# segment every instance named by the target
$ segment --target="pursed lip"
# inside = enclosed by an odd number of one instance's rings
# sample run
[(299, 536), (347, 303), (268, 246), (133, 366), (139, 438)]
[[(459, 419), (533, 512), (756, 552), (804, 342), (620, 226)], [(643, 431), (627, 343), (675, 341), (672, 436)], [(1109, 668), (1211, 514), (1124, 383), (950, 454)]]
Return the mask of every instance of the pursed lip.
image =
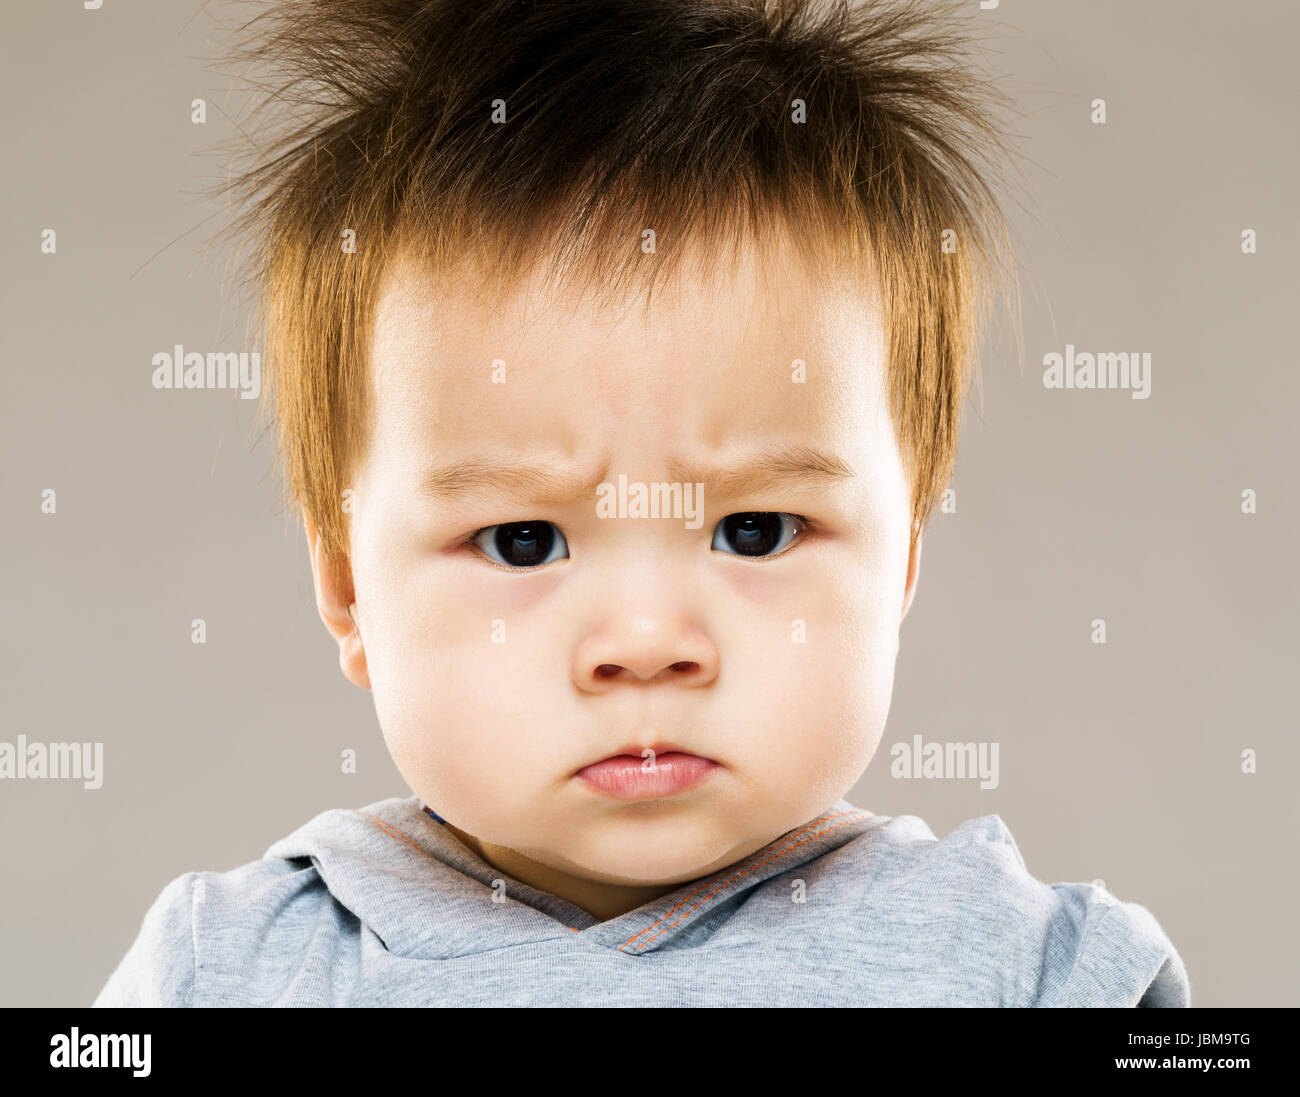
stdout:
[(724, 767), (715, 761), (682, 749), (671, 743), (660, 742), (648, 747), (633, 744), (616, 754), (609, 755), (578, 770), (572, 778), (600, 796), (625, 802), (673, 798), (691, 791), (705, 783)]
[(675, 753), (703, 758), (707, 761), (715, 761), (678, 745), (668, 742), (657, 742), (647, 745), (638, 743), (630, 744), (621, 749), (603, 757), (584, 764), (575, 771), (571, 776), (575, 776), (584, 769), (618, 757), (628, 756), (643, 759), (645, 750), (651, 750), (655, 756), (664, 754)]

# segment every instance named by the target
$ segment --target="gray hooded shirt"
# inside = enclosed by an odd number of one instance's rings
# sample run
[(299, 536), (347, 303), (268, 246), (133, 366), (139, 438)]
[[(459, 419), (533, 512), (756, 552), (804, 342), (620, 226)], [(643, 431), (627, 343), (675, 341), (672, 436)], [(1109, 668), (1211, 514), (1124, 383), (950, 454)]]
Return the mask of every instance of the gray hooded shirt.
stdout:
[(328, 810), (270, 847), (261, 860), (226, 872), (188, 872), (168, 884), (146, 914), (139, 935), (95, 1001), (95, 1006), (1188, 1006), (1190, 995), (1185, 965), (1150, 911), (1088, 883), (1045, 884), (1030, 876), (1012, 836), (997, 814), (966, 821), (939, 841), (920, 817), (872, 815), (843, 801), (741, 861), (605, 922), (564, 900), (507, 877), (474, 854), (414, 797), (387, 799), (361, 810)]

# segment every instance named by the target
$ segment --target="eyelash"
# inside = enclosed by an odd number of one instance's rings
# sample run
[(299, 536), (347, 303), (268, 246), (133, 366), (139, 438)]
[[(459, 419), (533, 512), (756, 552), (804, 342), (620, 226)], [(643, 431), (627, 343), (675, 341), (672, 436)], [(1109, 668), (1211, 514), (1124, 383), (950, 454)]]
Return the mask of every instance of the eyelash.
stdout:
[[(792, 512), (751, 512), (755, 513), (765, 513), (784, 514), (793, 519), (803, 527), (795, 536), (789, 545), (779, 553), (763, 557), (746, 557), (738, 555), (735, 557), (752, 564), (761, 564), (780, 559), (792, 551), (807, 539), (808, 535), (820, 533), (822, 529), (821, 525), (814, 520)], [(502, 564), (492, 559), (472, 544), (482, 533), (504, 523), (492, 523), (479, 528), (461, 541), (461, 547), (469, 547), (486, 563), (500, 570), (508, 572), (538, 572), (546, 566), (522, 567), (514, 567)]]

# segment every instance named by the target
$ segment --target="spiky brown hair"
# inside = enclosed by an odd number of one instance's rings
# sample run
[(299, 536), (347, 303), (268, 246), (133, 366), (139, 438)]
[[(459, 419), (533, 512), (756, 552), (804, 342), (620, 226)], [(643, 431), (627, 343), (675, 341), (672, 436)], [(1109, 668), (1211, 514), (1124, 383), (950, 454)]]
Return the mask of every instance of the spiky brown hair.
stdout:
[[(267, 384), (291, 498), (318, 528), (326, 557), (342, 578), (349, 536), (340, 499), (365, 438), (369, 328), (380, 275), (399, 248), (418, 247), (436, 270), (478, 256), (493, 294), (545, 260), (565, 283), (614, 295), (668, 273), (692, 241), (718, 256), (746, 241), (768, 242), (778, 226), (810, 257), (848, 259), (874, 284), (888, 326), (890, 406), (910, 482), (914, 539), (953, 473), (961, 405), (973, 371), (988, 298), (1010, 269), (1007, 231), (992, 183), (1010, 158), (992, 108), (1007, 99), (966, 63), (972, 36), (953, 5), (907, 0), (282, 0), (244, 24), (233, 40), (233, 57), (250, 63), (263, 96), (252, 125), (269, 109), (281, 109), (282, 128), (261, 131), (259, 160), (234, 182), (243, 213), (234, 228), (255, 244), (251, 267), (260, 296)], [(655, 226), (661, 245), (648, 255), (639, 247), (643, 228)], [(355, 253), (339, 246), (344, 228), (355, 232)]]

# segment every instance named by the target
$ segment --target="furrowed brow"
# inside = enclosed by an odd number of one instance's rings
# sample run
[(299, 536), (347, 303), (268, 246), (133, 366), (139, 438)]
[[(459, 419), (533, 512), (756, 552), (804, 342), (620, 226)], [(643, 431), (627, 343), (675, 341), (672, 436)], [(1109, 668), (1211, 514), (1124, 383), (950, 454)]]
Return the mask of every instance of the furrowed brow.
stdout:
[(420, 493), (439, 502), (453, 502), (467, 498), (487, 496), (524, 501), (563, 502), (594, 495), (601, 477), (588, 481), (533, 463), (500, 462), (471, 458), (431, 470), (421, 481)]
[[(485, 496), (523, 501), (559, 503), (594, 497), (598, 486), (609, 477), (603, 472), (588, 480), (534, 463), (497, 462), (473, 457), (431, 470), (421, 481), (420, 494), (443, 503)], [(680, 483), (702, 483), (714, 494), (724, 497), (794, 486), (823, 489), (857, 474), (839, 457), (806, 447), (793, 447), (732, 464), (713, 463), (678, 459), (669, 463), (669, 480)]]
[(730, 465), (688, 461), (670, 462), (670, 477), (677, 482), (705, 484), (716, 495), (726, 496), (767, 491), (782, 487), (801, 486), (816, 489), (827, 489), (837, 482), (856, 476), (854, 470), (838, 456), (802, 446), (797, 446), (765, 454), (757, 458)]

